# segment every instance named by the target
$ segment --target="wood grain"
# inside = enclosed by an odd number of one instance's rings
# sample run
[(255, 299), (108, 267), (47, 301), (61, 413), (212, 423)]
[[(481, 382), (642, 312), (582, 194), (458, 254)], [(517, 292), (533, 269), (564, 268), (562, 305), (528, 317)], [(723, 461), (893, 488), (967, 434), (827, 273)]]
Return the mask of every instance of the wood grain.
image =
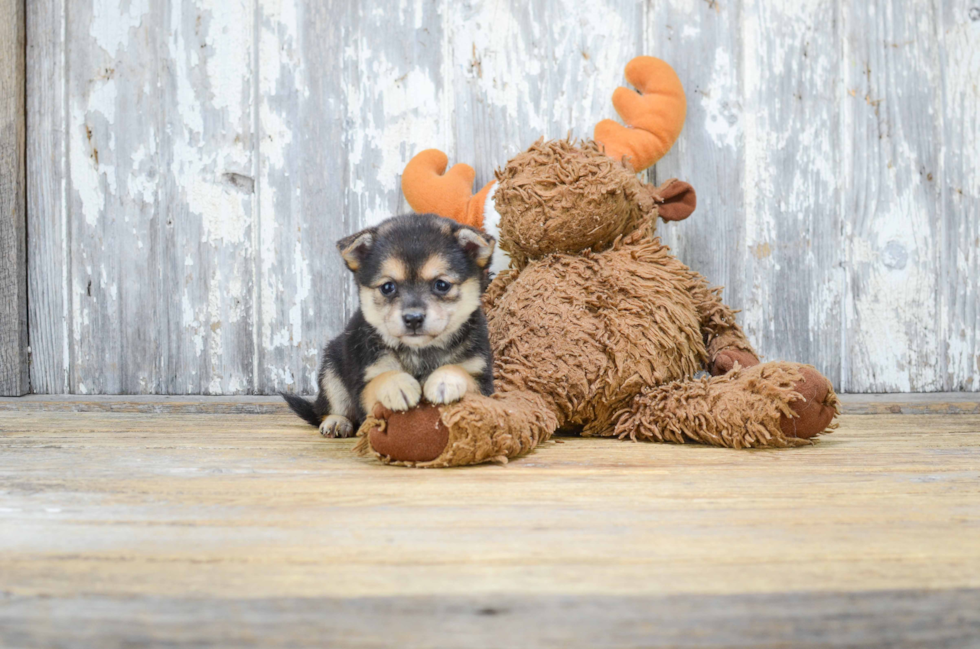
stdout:
[(29, 391), (28, 353), (27, 282), (26, 168), (25, 149), (26, 144), (25, 79), (25, 5), (19, 0), (1, 0), (0, 13), (4, 18), (0, 23), (0, 395), (21, 395)]
[(835, 18), (838, 3), (833, 0), (797, 2), (753, 0), (742, 3), (741, 23), (744, 130), (744, 173), (741, 189), (744, 194), (744, 239), (733, 241), (742, 272), (731, 289), (732, 299), (744, 312), (741, 318), (746, 333), (767, 360), (804, 358), (840, 386), (840, 365), (842, 297), (839, 195), (839, 67), (828, 53), (841, 51)]
[(70, 274), (72, 338), (69, 389), (76, 393), (233, 393), (249, 391), (252, 383), (252, 236), (253, 196), (248, 179), (253, 173), (253, 41), (251, 2), (129, 3), (72, 2), (65, 10), (69, 13), (66, 47), (72, 52), (67, 71)]
[(941, 218), (940, 185), (946, 183), (941, 170), (942, 128), (942, 84), (936, 16), (932, 5), (902, 0), (890, 0), (874, 3), (848, 2), (843, 4), (843, 135), (841, 169), (848, 277), (844, 389), (878, 392), (907, 391), (934, 391), (943, 389), (940, 309), (945, 280), (940, 274), (939, 257)]
[(419, 648), (605, 647), (612, 649), (643, 647), (760, 648), (809, 647), (958, 649), (975, 645), (980, 637), (980, 589), (920, 590), (861, 593), (784, 593), (751, 595), (535, 596), (507, 593), (478, 596), (433, 596), (352, 598), (251, 598), (192, 600), (178, 598), (85, 596), (72, 598), (10, 597), (0, 601), (0, 640), (11, 646), (63, 646), (70, 631), (70, 645), (77, 648), (110, 649), (138, 646), (255, 647), (339, 646), (387, 649), (396, 637), (400, 647)]
[(353, 298), (347, 271), (335, 249), (335, 242), (361, 225), (357, 213), (348, 209), (349, 157), (346, 87), (350, 72), (344, 58), (344, 35), (349, 33), (351, 13), (348, 2), (302, 2), (287, 0), (257, 2), (257, 40), (256, 57), (259, 73), (255, 100), (258, 106), (258, 172), (255, 180), (259, 225), (255, 232), (257, 292), (255, 309), (255, 370), (253, 392), (270, 393), (281, 390), (304, 394), (315, 393), (318, 354), (322, 346), (343, 327), (352, 312)]
[(942, 336), (944, 389), (977, 391), (980, 383), (980, 284), (977, 280), (980, 275), (980, 157), (976, 154), (980, 149), (980, 60), (980, 4), (943, 2), (939, 4), (940, 61), (943, 72), (943, 146), (941, 195), (944, 233), (940, 251), (943, 327)]
[(27, 128), (30, 135), (27, 141), (27, 210), (31, 217), (27, 219), (28, 237), (28, 284), (31, 356), (30, 375), (32, 392), (43, 394), (71, 392), (69, 371), (72, 340), (70, 329), (73, 295), (70, 289), (71, 253), (70, 233), (67, 220), (67, 80), (66, 23), (65, 0), (38, 0), (27, 3)]
[[(646, 636), (666, 644), (700, 626), (713, 629), (699, 646), (728, 646), (744, 636), (787, 647), (869, 643), (885, 634), (899, 646), (967, 646), (977, 635), (976, 597), (980, 584), (980, 416), (877, 415), (844, 418), (840, 430), (810, 448), (739, 452), (724, 449), (565, 438), (509, 466), (415, 472), (351, 456), (352, 440), (322, 440), (313, 429), (285, 415), (216, 415), (2, 412), (0, 416), (1, 573), (0, 628), (27, 645), (51, 644), (80, 629), (88, 644), (119, 637), (192, 641), (251, 630), (254, 644), (279, 631), (294, 639), (310, 624), (346, 629), (352, 620), (364, 620), (354, 635), (370, 647), (398, 631), (443, 646), (456, 625), (494, 616), (515, 635), (580, 630), (565, 646), (622, 628), (634, 647)], [(208, 610), (217, 614), (212, 624), (195, 624)], [(544, 627), (520, 622), (540, 612)]]

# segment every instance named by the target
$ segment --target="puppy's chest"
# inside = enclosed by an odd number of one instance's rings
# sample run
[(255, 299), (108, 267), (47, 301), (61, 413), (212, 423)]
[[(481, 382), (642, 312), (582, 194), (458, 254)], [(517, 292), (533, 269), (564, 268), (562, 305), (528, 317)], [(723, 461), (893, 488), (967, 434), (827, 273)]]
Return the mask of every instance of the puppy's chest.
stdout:
[(399, 350), (396, 355), (403, 369), (417, 379), (421, 380), (443, 365), (455, 363), (459, 360), (453, 350), (437, 349), (423, 349), (421, 350)]

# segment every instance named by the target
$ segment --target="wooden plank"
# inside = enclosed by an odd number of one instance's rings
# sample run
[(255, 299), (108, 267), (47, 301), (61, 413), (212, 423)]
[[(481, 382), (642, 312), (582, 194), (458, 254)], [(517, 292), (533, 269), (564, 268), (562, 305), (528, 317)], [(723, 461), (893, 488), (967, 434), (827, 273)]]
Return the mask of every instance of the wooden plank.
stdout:
[[(789, 450), (736, 452), (727, 449), (576, 439), (551, 444), (507, 467), (486, 466), (456, 471), (411, 471), (351, 456), (352, 440), (325, 440), (291, 416), (0, 413), (1, 574), (5, 575), (0, 627), (25, 640), (84, 630), (84, 642), (142, 633), (159, 619), (158, 632), (187, 642), (255, 628), (257, 644), (289, 622), (302, 634), (311, 615), (325, 626), (346, 610), (350, 621), (374, 619), (388, 606), (393, 628), (380, 621), (360, 625), (364, 645), (391, 640), (394, 628), (410, 633), (410, 609), (435, 632), (453, 620), (471, 620), (477, 604), (495, 611), (501, 626), (528, 633), (517, 607), (556, 621), (564, 603), (579, 621), (582, 642), (622, 621), (628, 634), (679, 633), (718, 625), (714, 643), (734, 642), (758, 619), (760, 640), (792, 647), (850, 637), (848, 644), (868, 643), (919, 622), (915, 638), (968, 646), (977, 631), (976, 593), (980, 585), (980, 508), (980, 415), (844, 417), (840, 430), (813, 447)], [(204, 627), (192, 623), (209, 610), (217, 615)], [(99, 624), (112, 616), (121, 626)]]
[(257, 186), (259, 209), (256, 321), (256, 393), (271, 393), (284, 389), (296, 393), (314, 393), (317, 389), (316, 372), (319, 352), (328, 340), (339, 333), (352, 313), (347, 271), (335, 249), (334, 242), (357, 229), (360, 222), (347, 207), (349, 162), (347, 132), (344, 50), (353, 8), (344, 2), (303, 3), (290, 0), (261, 0), (258, 4), (257, 90), (259, 141), (259, 170)]
[(615, 87), (623, 83), (623, 68), (631, 58), (642, 52), (643, 5), (627, 0), (615, 0), (603, 3), (600, 20), (596, 20), (597, 7), (586, 3), (565, 3), (552, 0), (495, 2), (487, 0), (468, 3), (449, 3), (452, 29), (452, 83), (456, 146), (453, 161), (470, 163), (477, 170), (477, 188), (493, 178), (493, 171), (541, 137), (558, 138), (571, 134), (576, 137), (591, 137), (594, 125), (602, 119), (616, 117), (610, 98)]
[(949, 392), (943, 393), (879, 394), (850, 394), (840, 395), (843, 413), (853, 415), (898, 414), (980, 414), (980, 396), (974, 393)]
[(251, 2), (136, 2), (118, 6), (81, 0), (71, 3), (66, 45), (71, 54), (68, 70), (69, 170), (69, 219), (71, 248), (72, 348), (70, 390), (79, 393), (245, 393), (252, 389), (253, 200), (253, 38)]
[(842, 292), (838, 158), (838, 55), (840, 44), (836, 25), (838, 3), (833, 0), (790, 1), (776, 0), (747, 0), (742, 3), (740, 30), (742, 49), (742, 124), (745, 148), (741, 191), (744, 195), (744, 239), (733, 241), (737, 265), (729, 292), (736, 307), (745, 309), (740, 317), (745, 331), (766, 360), (787, 359), (813, 364), (838, 387), (840, 383)]
[(28, 275), (29, 335), (32, 350), (30, 371), (32, 391), (41, 394), (56, 394), (69, 392), (69, 370), (71, 339), (69, 328), (72, 296), (70, 289), (71, 249), (66, 211), (67, 115), (65, 66), (66, 62), (65, 35), (67, 26), (65, 0), (38, 0), (27, 3), (27, 126), (30, 136), (27, 143), (27, 179)]
[(980, 6), (958, 5), (954, 3), (939, 3), (939, 16), (943, 93), (943, 132), (942, 187), (943, 227), (941, 281), (945, 329), (942, 333), (943, 359), (945, 368), (944, 389), (980, 391), (980, 290), (977, 280), (980, 275), (980, 155), (980, 123), (977, 119), (980, 109)]
[(938, 24), (932, 5), (906, 0), (883, 0), (879, 2), (845, 2), (842, 6), (843, 31), (843, 66), (842, 155), (839, 175), (843, 183), (844, 242), (848, 276), (845, 323), (847, 346), (844, 358), (842, 389), (849, 391), (889, 392), (941, 390), (945, 386), (942, 313), (943, 278), (939, 261), (943, 207), (941, 199), (943, 133), (941, 124), (943, 87), (939, 61)]
[[(197, 414), (289, 414), (289, 409), (279, 396), (162, 396), (158, 395), (134, 396), (29, 395), (24, 397), (0, 397), (0, 411), (43, 412), (95, 412)], [(876, 394), (840, 394), (843, 415), (885, 414), (980, 414), (980, 394), (958, 392), (952, 393)]]
[(366, 649), (390, 647), (395, 637), (400, 647), (496, 648), (501, 647), (604, 647), (612, 649), (643, 647), (749, 647), (767, 649), (800, 646), (816, 649), (841, 647), (870, 648), (874, 647), (950, 649), (972, 646), (980, 642), (980, 589), (939, 590), (922, 589), (851, 594), (831, 593), (783, 593), (728, 596), (532, 596), (507, 593), (498, 595), (367, 598), (249, 598), (196, 601), (159, 597), (115, 598), (97, 595), (71, 598), (9, 597), (0, 604), (0, 641), (9, 646), (61, 646), (69, 639), (71, 647), (101, 649), (138, 646), (254, 647), (353, 646)]
[(658, 223), (658, 233), (682, 261), (704, 275), (712, 284), (725, 287), (724, 297), (733, 308), (740, 309), (746, 306), (736, 288), (742, 281), (745, 251), (735, 243), (745, 241), (746, 216), (743, 191), (744, 121), (741, 74), (742, 55), (739, 34), (740, 16), (738, 2), (688, 2), (684, 0), (654, 0), (646, 12), (645, 53), (661, 57), (674, 67), (685, 87), (688, 103), (685, 127), (673, 149), (648, 174), (650, 181), (656, 183), (675, 177), (691, 183), (697, 192), (698, 206), (692, 217), (682, 223)]
[(0, 296), (0, 395), (20, 395), (29, 392), (27, 307), (26, 206), (26, 171), (25, 148), (26, 143), (25, 80), (25, 13), (23, 0), (1, 0), (0, 15), (5, 17), (0, 26)]
[(102, 412), (156, 414), (232, 414), (239, 415), (262, 414), (290, 414), (289, 408), (279, 396), (254, 396), (144, 395), (30, 395), (22, 397), (0, 397), (0, 411), (41, 412)]

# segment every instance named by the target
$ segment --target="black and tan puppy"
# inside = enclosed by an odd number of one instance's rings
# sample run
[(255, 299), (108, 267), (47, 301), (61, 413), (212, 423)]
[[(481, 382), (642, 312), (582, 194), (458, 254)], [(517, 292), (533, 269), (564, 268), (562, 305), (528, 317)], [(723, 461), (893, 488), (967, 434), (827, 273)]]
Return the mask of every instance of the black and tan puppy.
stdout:
[(397, 412), (414, 408), (423, 396), (429, 403), (444, 404), (460, 400), (468, 391), (492, 394), (492, 360), (486, 321), (479, 303), (489, 280), (488, 268), (495, 245), (493, 237), (439, 216), (415, 214), (390, 218), (379, 225), (342, 239), (337, 245), (359, 288), (360, 306), (341, 335), (326, 345), (319, 371), (319, 390), (314, 403), (285, 393), (281, 395), (298, 415), (318, 428), (324, 437), (349, 437), (377, 403)]

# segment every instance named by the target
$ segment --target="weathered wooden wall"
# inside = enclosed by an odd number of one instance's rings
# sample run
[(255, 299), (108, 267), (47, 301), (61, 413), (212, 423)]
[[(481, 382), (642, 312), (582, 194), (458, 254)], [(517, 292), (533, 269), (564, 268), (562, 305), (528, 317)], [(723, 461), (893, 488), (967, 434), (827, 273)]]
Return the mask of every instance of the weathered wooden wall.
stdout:
[(691, 0), (346, 2), (342, 0), (34, 0), (28, 3), (28, 169), (31, 380), (35, 393), (237, 393), (314, 390), (317, 351), (350, 314), (353, 293), (332, 245), (336, 238), (405, 208), (399, 192), (399, 172), (414, 152), (433, 145), (478, 168), (478, 182), (539, 136), (588, 135), (594, 122), (613, 113), (608, 99), (630, 57), (647, 52), (673, 63), (688, 90), (690, 116), (675, 149), (650, 173), (653, 178), (684, 177), (699, 190), (699, 209), (690, 220), (661, 229), (681, 258), (721, 285), (763, 355), (812, 362), (845, 391), (980, 390), (980, 4), (964, 0)]

